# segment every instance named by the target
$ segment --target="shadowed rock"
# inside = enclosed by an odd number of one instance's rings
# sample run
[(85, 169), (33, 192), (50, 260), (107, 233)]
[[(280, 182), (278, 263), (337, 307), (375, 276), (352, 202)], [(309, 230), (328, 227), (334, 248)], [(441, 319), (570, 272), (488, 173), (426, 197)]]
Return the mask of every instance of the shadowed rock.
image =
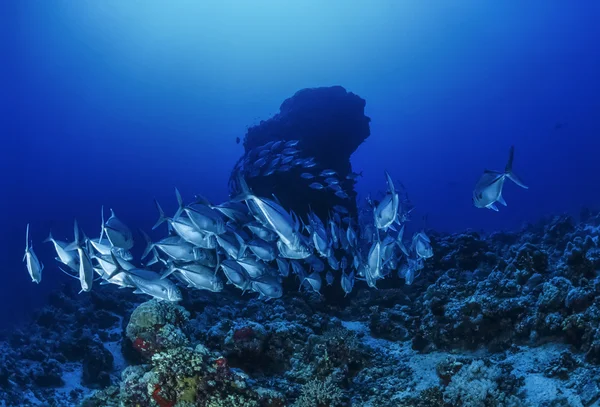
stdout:
[[(365, 100), (339, 86), (304, 89), (282, 103), (279, 113), (256, 126), (249, 128), (244, 138), (245, 153), (232, 172), (231, 185), (232, 194), (239, 191), (235, 181), (238, 174), (242, 174), (256, 195), (268, 197), (274, 194), (281, 202), (283, 206), (304, 217), (310, 206), (322, 219), (328, 219), (328, 213), (334, 205), (342, 205), (348, 208), (351, 214), (356, 215), (354, 181), (346, 178), (352, 171), (350, 160), (351, 155), (370, 134), (369, 123), (371, 119), (364, 114)], [(316, 167), (310, 168), (296, 166), (284, 171), (277, 171), (265, 175), (268, 164), (273, 156), (269, 156), (266, 164), (260, 168), (260, 151), (267, 143), (279, 141), (298, 140), (296, 159), (308, 159), (313, 156)], [(336, 195), (333, 189), (316, 190), (309, 187), (312, 182), (324, 183), (322, 179), (306, 180), (299, 175), (305, 172), (317, 174), (325, 169), (331, 169), (337, 172), (341, 187), (348, 196), (347, 200)]]

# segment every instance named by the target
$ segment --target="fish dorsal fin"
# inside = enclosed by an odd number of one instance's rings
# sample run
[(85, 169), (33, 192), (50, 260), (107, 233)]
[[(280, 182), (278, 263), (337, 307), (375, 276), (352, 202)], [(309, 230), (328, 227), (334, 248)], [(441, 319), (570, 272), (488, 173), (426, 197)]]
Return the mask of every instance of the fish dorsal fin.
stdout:
[(104, 208), (102, 204), (101, 209), (101, 232), (99, 240), (99, 242), (100, 244), (103, 238), (105, 225), (104, 214)]
[(500, 194), (497, 199), (497, 203), (498, 202), (501, 204), (505, 206), (507, 206), (507, 204), (502, 195), (503, 194)]
[(29, 229), (30, 225), (28, 222), (26, 229), (26, 254), (29, 250)]

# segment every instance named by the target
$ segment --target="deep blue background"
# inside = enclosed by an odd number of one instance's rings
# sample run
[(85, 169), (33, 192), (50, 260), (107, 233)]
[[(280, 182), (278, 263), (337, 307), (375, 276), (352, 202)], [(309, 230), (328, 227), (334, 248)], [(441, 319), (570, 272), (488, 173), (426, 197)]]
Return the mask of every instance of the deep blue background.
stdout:
[[(234, 137), (243, 137), (246, 127), (274, 114), (283, 100), (304, 87), (341, 85), (367, 100), (366, 112), (372, 119), (372, 135), (353, 157), (355, 169), (365, 171), (357, 189), (363, 193), (384, 188), (384, 168), (403, 181), (416, 208), (416, 216), (429, 215), (429, 227), (445, 230), (517, 228), (542, 216), (600, 206), (600, 46), (600, 2), (516, 2), (328, 1), (216, 1), (142, 2), (104, 1), (41, 1), (3, 2), (1, 85), (2, 129), (0, 247), (3, 263), (0, 290), (0, 327), (18, 319), (43, 302), (46, 293), (68, 278), (56, 271), (50, 246), (40, 243), (51, 229), (57, 238), (71, 236), (74, 217), (90, 236), (100, 232), (99, 206), (112, 207), (133, 228), (149, 228), (157, 217), (151, 198), (156, 197), (173, 211), (175, 185), (188, 197), (199, 192), (215, 200), (226, 199), (229, 171), (242, 152)], [(511, 143), (516, 146), (515, 171), (531, 186), (528, 192), (508, 183), (504, 194), (509, 206), (497, 213), (472, 207), (471, 190), (484, 168), (503, 169)], [(47, 267), (40, 287), (30, 283), (22, 261), (26, 222), (31, 222), (35, 249)]]

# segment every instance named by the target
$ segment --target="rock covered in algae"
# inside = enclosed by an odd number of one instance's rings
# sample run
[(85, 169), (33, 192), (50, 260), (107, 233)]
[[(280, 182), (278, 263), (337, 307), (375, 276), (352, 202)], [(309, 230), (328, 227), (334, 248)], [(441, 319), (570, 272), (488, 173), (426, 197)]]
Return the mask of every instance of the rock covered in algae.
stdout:
[[(272, 390), (249, 385), (247, 376), (239, 370), (230, 368), (227, 359), (218, 353), (212, 352), (202, 345), (190, 346), (190, 341), (186, 334), (189, 315), (182, 307), (170, 303), (151, 300), (139, 306), (133, 313), (127, 329), (127, 337), (133, 341), (135, 349), (146, 356), (147, 363), (128, 367), (123, 372), (119, 391), (112, 399), (118, 399), (122, 405), (143, 406), (176, 407), (192, 406), (213, 407), (278, 407), (284, 405), (283, 396)], [(141, 338), (149, 344), (135, 347), (135, 342)]]
[(184, 332), (187, 323), (189, 319), (189, 312), (182, 307), (171, 302), (154, 300), (151, 300), (142, 304), (134, 310), (126, 329), (126, 336), (130, 340), (132, 345), (143, 357), (148, 358), (152, 357), (156, 352), (173, 347), (187, 345), (189, 342)]

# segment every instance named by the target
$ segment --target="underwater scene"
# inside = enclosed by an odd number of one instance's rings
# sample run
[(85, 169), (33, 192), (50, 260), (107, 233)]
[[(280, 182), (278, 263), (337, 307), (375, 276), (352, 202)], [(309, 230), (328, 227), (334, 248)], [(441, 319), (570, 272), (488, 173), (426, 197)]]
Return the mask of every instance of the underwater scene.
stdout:
[(157, 407), (600, 407), (600, 2), (351, 0), (207, 0), (145, 1), (123, 0), (7, 0), (0, 5), (3, 50), (0, 100), (2, 112), (0, 251), (4, 260), (0, 290), (0, 406)]

